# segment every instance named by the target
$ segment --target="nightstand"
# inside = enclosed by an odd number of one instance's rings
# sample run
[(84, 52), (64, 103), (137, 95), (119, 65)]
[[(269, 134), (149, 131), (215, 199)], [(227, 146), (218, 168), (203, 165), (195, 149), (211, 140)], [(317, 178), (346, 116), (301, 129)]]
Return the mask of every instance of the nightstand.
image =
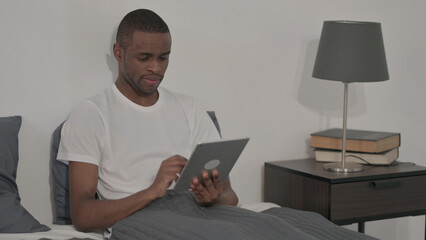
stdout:
[[(364, 222), (368, 221), (399, 217), (422, 215), (426, 214), (426, 167), (419, 166), (412, 163), (400, 163), (389, 166), (364, 166), (364, 171), (355, 173), (338, 173), (326, 171), (322, 168), (323, 163), (317, 162), (313, 159), (294, 160), (270, 162), (265, 162), (264, 187), (264, 201), (269, 202), (296, 209), (317, 212), (338, 225), (344, 225), (358, 223), (358, 231), (364, 232)], [(425, 227), (425, 238), (426, 236), (426, 225)]]

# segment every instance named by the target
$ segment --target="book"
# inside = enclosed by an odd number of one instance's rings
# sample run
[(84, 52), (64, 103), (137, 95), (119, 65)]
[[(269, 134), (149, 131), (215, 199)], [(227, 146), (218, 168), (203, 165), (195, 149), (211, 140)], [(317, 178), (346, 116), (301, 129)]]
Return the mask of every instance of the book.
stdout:
[[(390, 165), (398, 159), (399, 155), (399, 148), (395, 148), (381, 153), (370, 153), (350, 152), (346, 152), (346, 162), (351, 163), (355, 163), (377, 165)], [(342, 151), (338, 150), (316, 149), (314, 151), (316, 161), (325, 162), (341, 162)]]
[[(347, 129), (346, 140), (346, 151), (362, 152), (369, 153), (378, 153), (386, 151), (400, 146), (400, 133), (385, 132), (358, 130)], [(329, 149), (342, 150), (342, 132), (343, 132), (341, 128), (333, 128), (326, 130), (317, 132), (311, 134), (311, 147), (316, 148)]]

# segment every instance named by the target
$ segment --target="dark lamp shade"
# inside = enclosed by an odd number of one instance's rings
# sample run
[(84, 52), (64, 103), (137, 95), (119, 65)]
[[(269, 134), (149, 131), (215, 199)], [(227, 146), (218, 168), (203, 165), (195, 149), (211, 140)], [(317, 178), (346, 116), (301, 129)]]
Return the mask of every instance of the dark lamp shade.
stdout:
[(381, 24), (376, 22), (335, 21), (324, 21), (312, 77), (321, 79), (348, 82), (374, 82), (388, 80), (389, 77), (381, 28)]

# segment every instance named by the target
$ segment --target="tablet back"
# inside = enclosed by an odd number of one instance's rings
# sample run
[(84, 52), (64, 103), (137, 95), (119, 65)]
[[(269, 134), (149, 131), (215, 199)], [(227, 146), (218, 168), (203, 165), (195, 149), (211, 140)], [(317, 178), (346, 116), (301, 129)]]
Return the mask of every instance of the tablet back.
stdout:
[(242, 138), (244, 139), (224, 140), (215, 142), (203, 143), (198, 144), (194, 150), (189, 160), (183, 170), (174, 188), (175, 191), (189, 190), (193, 177), (197, 177), (202, 182), (201, 174), (202, 170), (206, 170), (210, 173), (212, 169), (217, 169), (220, 175), (222, 181), (228, 177), (229, 173), (245, 147), (250, 138)]

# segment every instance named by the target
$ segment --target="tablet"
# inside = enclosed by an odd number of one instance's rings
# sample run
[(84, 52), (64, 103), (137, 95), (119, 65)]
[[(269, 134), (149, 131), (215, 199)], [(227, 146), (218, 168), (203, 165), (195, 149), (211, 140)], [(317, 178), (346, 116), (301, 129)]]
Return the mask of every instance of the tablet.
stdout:
[(217, 169), (220, 175), (221, 181), (225, 180), (228, 176), (230, 172), (249, 140), (249, 138), (241, 138), (243, 139), (224, 140), (215, 142), (201, 143), (197, 145), (192, 153), (190, 158), (179, 177), (173, 190), (180, 191), (190, 189), (190, 185), (194, 176), (199, 178), (198, 179), (202, 181), (201, 174), (204, 169), (210, 173), (213, 169)]

